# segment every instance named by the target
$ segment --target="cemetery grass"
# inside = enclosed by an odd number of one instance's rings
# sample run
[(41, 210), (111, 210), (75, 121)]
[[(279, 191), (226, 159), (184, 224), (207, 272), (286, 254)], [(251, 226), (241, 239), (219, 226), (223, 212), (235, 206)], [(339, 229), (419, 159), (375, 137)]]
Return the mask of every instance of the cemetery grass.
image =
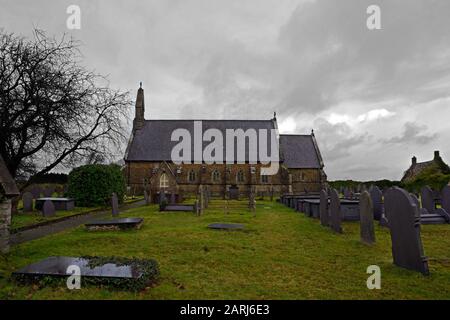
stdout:
[[(258, 201), (255, 217), (245, 209), (246, 202), (242, 201), (238, 207), (235, 202), (230, 204), (231, 210), (228, 215), (213, 201), (202, 217), (197, 217), (189, 213), (159, 212), (156, 205), (136, 208), (120, 214), (124, 217), (143, 217), (146, 221), (140, 230), (116, 232), (89, 232), (81, 227), (15, 246), (7, 256), (0, 256), (0, 299), (450, 299), (450, 225), (422, 225), (422, 237), (426, 255), (430, 258), (431, 275), (427, 277), (418, 273), (399, 268), (392, 264), (389, 231), (376, 225), (377, 244), (370, 246), (359, 243), (359, 223), (343, 223), (344, 235), (335, 234), (312, 219), (274, 202)], [(127, 292), (104, 288), (88, 287), (72, 291), (62, 287), (20, 286), (10, 280), (10, 273), (19, 268), (47, 257), (56, 255), (71, 256), (118, 256), (156, 259), (159, 263), (161, 274), (157, 284), (140, 292)], [(378, 265), (381, 269), (381, 290), (368, 290), (366, 286), (367, 275), (366, 270), (369, 265)], [(219, 231), (207, 229), (207, 225), (216, 222), (244, 223), (247, 231)]]
[[(63, 217), (67, 217), (83, 213), (87, 213), (96, 210), (107, 210), (108, 208), (100, 206), (94, 207), (76, 207), (72, 210), (64, 210), (56, 211), (56, 215), (53, 217), (43, 217), (42, 212), (38, 210), (34, 210), (33, 212), (23, 212), (23, 204), (21, 199), (18, 205), (19, 212), (17, 214), (13, 214), (11, 222), (11, 230), (17, 229), (22, 227), (31, 226), (43, 222), (55, 220)], [(134, 202), (139, 201), (144, 199), (142, 195), (138, 197), (131, 197), (124, 199), (124, 204), (128, 204)]]

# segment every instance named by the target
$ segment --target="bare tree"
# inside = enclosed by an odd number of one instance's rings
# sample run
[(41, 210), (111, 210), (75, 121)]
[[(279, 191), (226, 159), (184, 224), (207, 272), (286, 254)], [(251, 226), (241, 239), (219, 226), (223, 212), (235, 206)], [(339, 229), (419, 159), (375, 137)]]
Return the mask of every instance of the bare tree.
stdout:
[(120, 150), (126, 137), (127, 110), (131, 104), (129, 93), (110, 89), (107, 80), (103, 77), (85, 69), (81, 64), (81, 56), (78, 42), (64, 36), (59, 40), (48, 37), (43, 31), (35, 30), (33, 39), (29, 40), (0, 30), (0, 153), (3, 157), (8, 168), (14, 177), (48, 173), (58, 165), (71, 166), (89, 159), (107, 159), (111, 157), (111, 150)]

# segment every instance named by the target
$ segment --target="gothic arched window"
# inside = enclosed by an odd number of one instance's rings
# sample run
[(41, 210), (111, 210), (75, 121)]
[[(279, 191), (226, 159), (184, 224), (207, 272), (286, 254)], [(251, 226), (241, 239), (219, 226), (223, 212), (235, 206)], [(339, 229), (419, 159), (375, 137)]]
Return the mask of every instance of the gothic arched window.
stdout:
[(196, 174), (194, 170), (190, 170), (188, 173), (188, 181), (191, 182), (195, 182), (196, 178)]
[(241, 183), (244, 182), (245, 178), (244, 173), (242, 170), (239, 170), (237, 174), (237, 182)]
[(168, 188), (169, 186), (169, 181), (166, 173), (162, 173), (160, 177), (160, 188)]
[(212, 181), (215, 182), (219, 182), (220, 180), (220, 173), (216, 168), (212, 173)]

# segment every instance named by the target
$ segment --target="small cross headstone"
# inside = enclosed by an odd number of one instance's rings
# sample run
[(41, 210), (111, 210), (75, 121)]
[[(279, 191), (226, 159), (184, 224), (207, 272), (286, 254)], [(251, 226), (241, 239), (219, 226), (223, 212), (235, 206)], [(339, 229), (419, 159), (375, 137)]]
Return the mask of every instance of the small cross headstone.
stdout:
[(374, 220), (374, 211), (372, 202), (370, 194), (366, 191), (361, 193), (359, 201), (360, 211), (360, 237), (362, 242), (369, 244), (375, 243)]
[(33, 211), (33, 194), (30, 192), (26, 192), (22, 195), (23, 207), (23, 211), (25, 212), (29, 212)]
[(383, 213), (382, 193), (378, 186), (371, 186), (369, 190), (370, 196), (372, 201), (373, 209), (373, 215), (375, 220), (380, 220), (381, 217)]
[(398, 266), (408, 269), (420, 272), (424, 274), (429, 274), (428, 264), (427, 259), (424, 254), (420, 233), (420, 216), (419, 209), (414, 201), (406, 191), (397, 187), (393, 187), (386, 192), (385, 197), (385, 210), (389, 223), (392, 245), (392, 252), (394, 263)]
[(433, 191), (427, 186), (426, 186), (421, 189), (421, 198), (422, 208), (425, 208), (428, 212), (429, 214), (433, 214), (436, 209), (436, 207), (434, 201)]
[(320, 195), (320, 209), (319, 207), (320, 215), (320, 221), (322, 226), (329, 226), (329, 221), (328, 202), (328, 194), (326, 190), (321, 190)]
[(46, 200), (43, 205), (42, 212), (44, 217), (51, 217), (55, 216), (55, 207), (52, 201), (48, 200)]
[(330, 225), (333, 231), (337, 232), (338, 233), (342, 233), (341, 220), (340, 200), (339, 197), (338, 192), (334, 189), (331, 190), (330, 209)]
[(112, 216), (118, 216), (119, 214), (119, 209), (118, 198), (116, 193), (112, 193), (111, 202), (112, 212)]

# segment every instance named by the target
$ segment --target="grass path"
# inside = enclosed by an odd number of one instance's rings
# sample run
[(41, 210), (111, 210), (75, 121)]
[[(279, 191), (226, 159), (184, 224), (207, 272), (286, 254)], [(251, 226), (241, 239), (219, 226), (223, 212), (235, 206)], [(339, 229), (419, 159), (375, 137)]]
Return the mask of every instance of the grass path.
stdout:
[[(422, 237), (426, 254), (430, 259), (431, 276), (425, 277), (420, 274), (395, 267), (392, 263), (389, 231), (376, 226), (377, 244), (369, 246), (359, 243), (359, 223), (344, 223), (344, 235), (338, 235), (321, 226), (318, 220), (313, 220), (275, 202), (258, 202), (256, 217), (244, 209), (232, 208), (231, 214), (224, 214), (223, 210), (209, 209), (202, 217), (196, 217), (189, 213), (159, 213), (156, 206), (132, 209), (121, 215), (145, 217), (145, 223), (140, 231), (110, 232), (88, 232), (81, 227), (15, 246), (9, 255), (0, 259), (0, 298), (69, 299), (348, 299), (450, 299), (450, 225), (422, 225)], [(120, 256), (146, 258), (154, 258), (160, 263), (161, 277), (157, 286), (138, 293), (123, 292), (91, 287), (76, 291), (70, 291), (64, 288), (21, 287), (11, 282), (8, 277), (12, 271), (26, 264), (53, 255), (77, 256), (81, 255)], [(366, 286), (366, 267), (373, 264), (380, 266), (382, 274), (382, 290), (368, 290)], [(207, 225), (214, 222), (233, 222), (246, 224), (248, 230), (227, 232), (207, 229)]]

